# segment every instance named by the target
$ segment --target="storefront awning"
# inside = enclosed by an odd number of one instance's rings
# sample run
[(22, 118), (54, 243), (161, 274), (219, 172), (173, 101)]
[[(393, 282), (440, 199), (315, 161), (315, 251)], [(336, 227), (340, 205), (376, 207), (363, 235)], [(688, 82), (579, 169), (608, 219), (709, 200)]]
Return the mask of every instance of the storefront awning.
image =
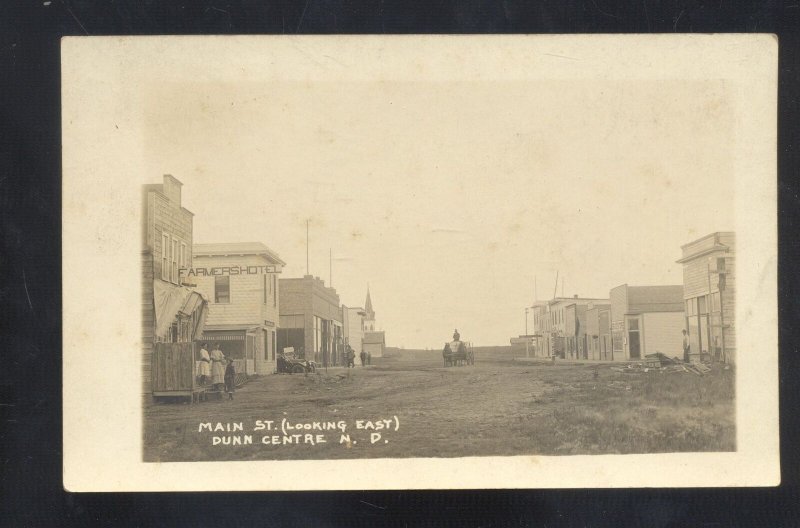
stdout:
[(193, 338), (197, 338), (202, 332), (206, 314), (207, 300), (198, 292), (186, 287), (173, 285), (157, 279), (154, 283), (155, 330), (156, 336), (164, 337), (168, 334), (171, 326), (179, 317), (191, 317), (196, 315), (197, 324), (193, 331)]

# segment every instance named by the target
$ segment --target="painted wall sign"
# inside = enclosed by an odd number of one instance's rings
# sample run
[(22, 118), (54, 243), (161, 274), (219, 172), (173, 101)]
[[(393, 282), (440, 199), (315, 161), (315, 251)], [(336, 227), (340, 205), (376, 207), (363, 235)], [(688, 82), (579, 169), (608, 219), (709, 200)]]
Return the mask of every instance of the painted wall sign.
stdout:
[(254, 265), (252, 266), (231, 266), (204, 268), (180, 268), (180, 276), (190, 277), (195, 276), (222, 276), (245, 275), (256, 275), (274, 273), (281, 273), (281, 268), (273, 265)]

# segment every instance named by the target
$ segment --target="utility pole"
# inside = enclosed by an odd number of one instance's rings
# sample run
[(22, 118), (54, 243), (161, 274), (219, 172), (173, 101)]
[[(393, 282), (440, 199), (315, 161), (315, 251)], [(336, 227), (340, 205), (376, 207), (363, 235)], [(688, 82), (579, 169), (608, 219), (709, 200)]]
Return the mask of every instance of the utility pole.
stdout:
[(529, 351), (529, 347), (528, 326), (528, 309), (526, 306), (525, 311), (525, 332), (526, 354), (526, 358), (530, 358)]
[(559, 271), (557, 270), (553, 297), (555, 298), (557, 296), (558, 286), (558, 279)]
[(309, 266), (309, 221), (307, 218), (307, 238), (306, 242), (307, 250), (307, 268), (306, 275), (310, 275)]

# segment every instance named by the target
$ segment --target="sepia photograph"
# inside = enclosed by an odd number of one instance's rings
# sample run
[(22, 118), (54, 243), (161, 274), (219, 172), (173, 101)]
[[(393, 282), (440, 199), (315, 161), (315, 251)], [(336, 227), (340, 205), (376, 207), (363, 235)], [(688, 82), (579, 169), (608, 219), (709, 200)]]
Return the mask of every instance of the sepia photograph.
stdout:
[[(67, 442), (69, 424), (111, 435), (92, 421), (124, 420), (119, 442), (103, 443), (101, 461), (124, 459), (148, 482), (134, 489), (184, 489), (186, 479), (163, 474), (198, 475), (209, 461), (218, 476), (260, 463), (283, 471), (244, 489), (335, 489), (343, 471), (380, 467), (432, 473), (417, 480), (429, 488), (476, 484), (486, 463), (516, 464), (517, 475), (490, 477), (485, 487), (552, 486), (560, 463), (570, 465), (562, 486), (587, 485), (587, 474), (568, 481), (584, 460), (597, 465), (595, 486), (657, 482), (663, 466), (665, 485), (731, 485), (748, 480), (727, 471), (762, 466), (752, 483), (777, 482), (777, 347), (774, 129), (776, 44), (769, 36), (643, 37), (632, 47), (633, 37), (393, 38), (177, 38), (67, 39), (64, 44), (65, 234), (75, 233), (75, 246), (65, 246), (65, 272), (82, 264), (74, 255), (93, 247), (94, 264), (117, 277), (102, 288), (114, 303), (65, 313), (65, 401), (65, 455), (78, 456), (91, 442)], [(96, 352), (86, 329), (89, 320), (117, 339), (78, 374), (79, 350)], [(90, 371), (96, 411), (84, 411), (70, 391)], [(385, 474), (379, 480), (342, 483), (375, 488), (405, 486), (414, 476)], [(470, 477), (438, 481), (434, 466), (474, 471)]]

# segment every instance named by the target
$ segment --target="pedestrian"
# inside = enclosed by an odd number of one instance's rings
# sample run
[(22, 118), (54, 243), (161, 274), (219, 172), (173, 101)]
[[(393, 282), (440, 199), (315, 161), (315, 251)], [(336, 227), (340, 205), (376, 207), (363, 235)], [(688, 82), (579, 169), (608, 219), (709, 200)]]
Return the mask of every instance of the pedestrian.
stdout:
[(371, 365), (371, 352), (368, 351), (367, 354), (367, 364), (370, 365)]
[(200, 359), (196, 362), (197, 370), (197, 375), (199, 378), (199, 385), (204, 386), (210, 377), (210, 371), (211, 362), (208, 350), (208, 343), (202, 343), (200, 351)]
[(224, 383), (225, 369), (224, 365), (225, 357), (218, 342), (214, 346), (210, 354), (212, 383), (215, 389), (219, 391), (223, 389)]
[(349, 351), (348, 356), (348, 368), (354, 368), (355, 366), (354, 360), (355, 358), (355, 353), (352, 347)]
[(683, 336), (683, 360), (686, 364), (690, 362), (690, 345), (689, 340), (688, 333), (686, 329), (682, 330)]
[(360, 353), (360, 357), (362, 366), (363, 368), (366, 364), (366, 352), (362, 350)]
[(236, 373), (233, 361), (234, 360), (228, 359), (228, 363), (225, 371), (224, 378), (225, 388), (230, 400), (233, 400), (233, 395), (235, 391), (235, 377)]

